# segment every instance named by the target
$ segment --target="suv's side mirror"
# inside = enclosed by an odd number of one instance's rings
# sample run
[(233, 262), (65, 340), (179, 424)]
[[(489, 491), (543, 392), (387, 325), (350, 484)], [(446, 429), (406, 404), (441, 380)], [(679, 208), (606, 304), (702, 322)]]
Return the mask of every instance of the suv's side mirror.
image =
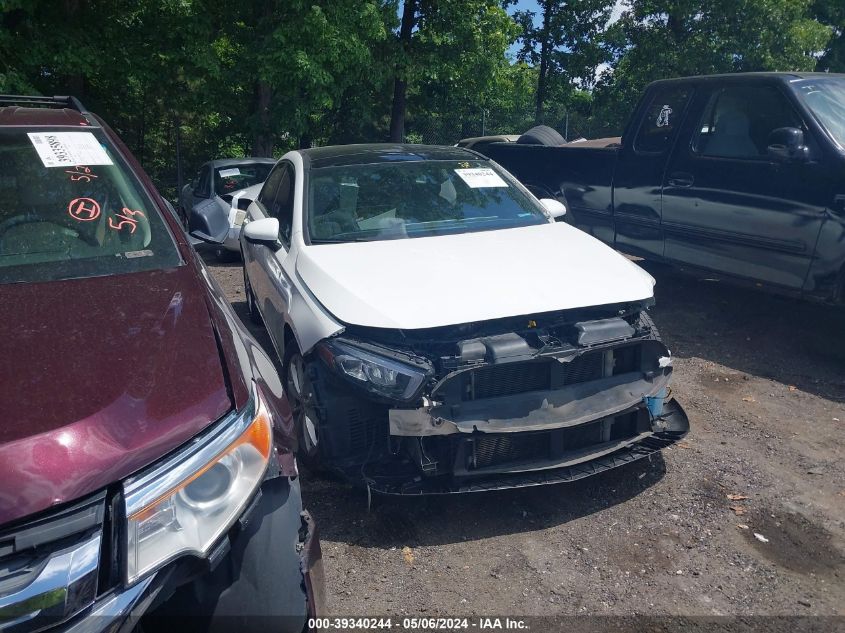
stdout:
[(254, 220), (244, 225), (243, 234), (246, 239), (252, 242), (266, 245), (272, 248), (277, 249), (279, 242), (279, 234), (280, 226), (278, 218), (262, 218), (264, 219)]
[(539, 201), (552, 218), (556, 219), (565, 215), (567, 211), (566, 206), (558, 200), (550, 198), (541, 198)]
[(804, 133), (801, 129), (792, 127), (783, 127), (775, 129), (771, 132), (768, 138), (767, 153), (771, 159), (781, 162), (793, 161), (802, 162), (809, 160), (809, 149), (805, 144)]

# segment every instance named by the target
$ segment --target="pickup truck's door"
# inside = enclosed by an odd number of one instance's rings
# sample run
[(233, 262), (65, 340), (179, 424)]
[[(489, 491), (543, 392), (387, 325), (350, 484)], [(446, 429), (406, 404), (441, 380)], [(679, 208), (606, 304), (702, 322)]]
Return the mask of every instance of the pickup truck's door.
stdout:
[(666, 163), (674, 144), (692, 93), (692, 87), (687, 84), (672, 83), (653, 87), (644, 99), (644, 103), (633, 120), (639, 122), (626, 132), (618, 157), (613, 184), (613, 216), (615, 227), (615, 246), (623, 252), (648, 258), (662, 258), (664, 249), (661, 222), (661, 189)]
[(663, 223), (666, 259), (800, 291), (807, 274), (829, 195), (827, 179), (817, 163), (809, 162), (776, 162), (767, 155), (769, 136), (775, 129), (786, 127), (801, 128), (813, 149), (806, 126), (788, 98), (776, 84), (717, 84), (697, 96), (694, 113), (684, 125), (665, 174), (663, 193)]

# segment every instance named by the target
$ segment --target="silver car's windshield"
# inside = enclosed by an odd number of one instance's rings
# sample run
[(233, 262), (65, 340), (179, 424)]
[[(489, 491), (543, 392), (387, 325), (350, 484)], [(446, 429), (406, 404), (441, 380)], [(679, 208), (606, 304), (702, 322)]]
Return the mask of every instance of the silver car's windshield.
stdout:
[(793, 84), (799, 97), (815, 115), (818, 120), (827, 130), (841, 148), (845, 148), (845, 78), (833, 77), (828, 78), (824, 77), (805, 80)]
[(310, 172), (306, 223), (311, 244), (398, 239), (518, 227), (548, 222), (547, 217), (535, 202), (513, 183), (509, 177), (485, 161), (412, 161), (399, 163), (356, 165), (315, 169)]

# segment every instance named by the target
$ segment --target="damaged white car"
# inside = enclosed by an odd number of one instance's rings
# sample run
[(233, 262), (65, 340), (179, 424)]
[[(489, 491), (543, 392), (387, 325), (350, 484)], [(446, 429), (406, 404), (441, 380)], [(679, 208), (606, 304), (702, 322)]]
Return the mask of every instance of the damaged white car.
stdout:
[(566, 211), (556, 200), (537, 200), (506, 171), (476, 153), (459, 148), (410, 145), (356, 145), (291, 151), (278, 162), (249, 210), (241, 237), (246, 294), (252, 317), (265, 323), (282, 363), (297, 430), (300, 457), (309, 465), (336, 470), (377, 492), (389, 494), (449, 493), (570, 481), (647, 456), (682, 437), (689, 430), (686, 415), (670, 394), (671, 358), (645, 310), (653, 303), (653, 279), (645, 271), (587, 234), (555, 219)]

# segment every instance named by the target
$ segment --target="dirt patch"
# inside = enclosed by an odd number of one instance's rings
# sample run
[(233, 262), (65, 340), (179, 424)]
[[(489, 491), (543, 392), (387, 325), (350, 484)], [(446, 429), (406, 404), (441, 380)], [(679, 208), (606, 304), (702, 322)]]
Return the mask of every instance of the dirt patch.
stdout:
[(363, 521), (367, 536), (367, 544), (371, 546), (384, 547), (392, 547), (415, 546), (419, 540), (417, 532), (417, 523), (406, 509), (389, 505), (378, 505), (367, 514)]
[[(840, 577), (845, 569), (845, 556), (837, 548), (831, 533), (801, 514), (782, 511), (754, 511), (746, 523), (750, 528), (742, 531), (745, 538), (755, 550), (765, 558), (784, 568), (801, 574)], [(759, 534), (769, 542), (764, 542), (754, 535)]]
[(704, 389), (722, 394), (731, 394), (746, 388), (749, 379), (748, 375), (737, 372), (729, 372), (716, 370), (712, 370), (703, 374), (700, 380)]

